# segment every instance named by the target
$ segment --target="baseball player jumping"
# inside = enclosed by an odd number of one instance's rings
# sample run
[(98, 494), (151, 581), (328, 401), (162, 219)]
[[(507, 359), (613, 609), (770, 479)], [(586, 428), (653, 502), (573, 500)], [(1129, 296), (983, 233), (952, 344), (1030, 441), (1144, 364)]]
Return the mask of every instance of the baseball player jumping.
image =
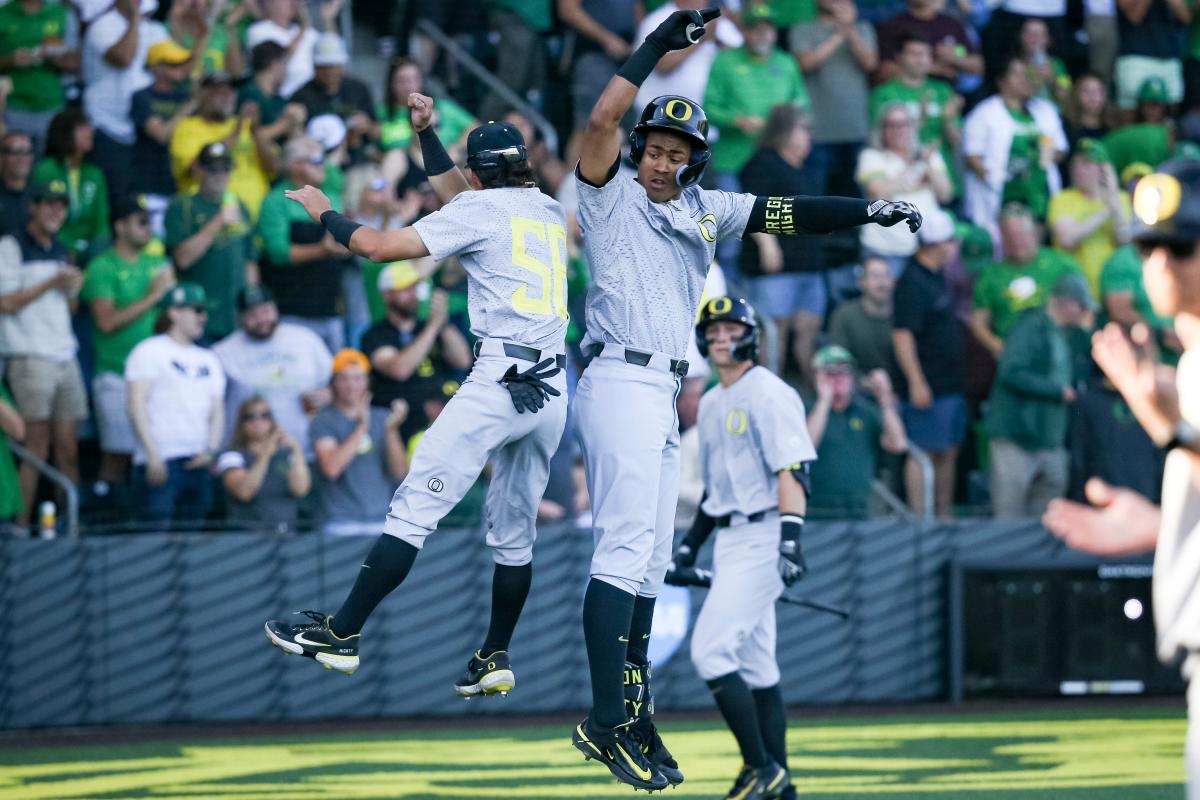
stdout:
[(287, 652), (311, 656), (326, 666), (350, 674), (358, 667), (360, 629), (379, 602), (405, 579), (427, 536), (468, 491), (489, 459), (494, 467), (486, 504), (487, 543), (494, 551), (493, 605), (489, 632), (455, 688), (463, 696), (507, 692), (516, 684), (507, 649), (530, 587), (536, 511), (548, 480), (548, 464), (561, 439), (566, 417), (564, 337), (568, 322), (565, 219), (559, 203), (536, 189), (521, 133), (509, 124), (487, 123), (469, 133), (466, 177), (455, 166), (429, 125), (433, 104), (428, 96), (409, 95), (413, 127), (418, 133), (430, 182), (447, 205), (406, 228), (383, 232), (357, 224), (331, 209), (329, 199), (311, 185), (288, 192), (340, 245), (379, 263), (431, 255), (438, 260), (458, 254), (468, 274), (469, 311), (477, 361), (466, 381), (424, 436), (404, 483), (396, 491), (380, 536), (364, 562), (349, 597), (334, 616), (304, 611), (314, 621), (296, 626), (272, 619), (265, 626), (268, 638)]
[(697, 553), (712, 532), (716, 531), (712, 583), (693, 630), (690, 653), (697, 672), (707, 683), (722, 714), (737, 741), (745, 764), (727, 797), (743, 800), (796, 797), (788, 774), (785, 742), (786, 724), (775, 651), (776, 637), (775, 602), (783, 591), (807, 571), (800, 545), (810, 486), (808, 464), (817, 457), (806, 428), (804, 406), (797, 392), (764, 367), (755, 365), (760, 335), (752, 307), (744, 300), (718, 296), (705, 304), (696, 328), (697, 346), (711, 361), (720, 381), (701, 398), (698, 419), (705, 496), (695, 521), (673, 558), (676, 570), (694, 567)]
[(592, 713), (573, 730), (572, 743), (588, 758), (602, 761), (619, 781), (653, 791), (684, 780), (679, 767), (655, 731), (646, 655), (654, 604), (670, 560), (678, 483), (678, 430), (674, 401), (688, 367), (683, 357), (717, 241), (750, 233), (823, 233), (873, 222), (887, 226), (906, 221), (915, 231), (921, 218), (912, 204), (833, 197), (761, 197), (700, 189), (697, 185), (709, 159), (706, 117), (696, 101), (678, 96), (659, 97), (646, 106), (630, 136), (630, 157), (637, 167), (637, 181), (618, 174), (617, 128), (641, 85), (664, 54), (698, 43), (719, 10), (673, 12), (639, 47), (608, 84), (588, 118), (576, 171), (580, 221), (593, 282), (587, 296), (584, 352), (591, 360), (579, 382), (575, 406), (592, 508), (595, 546), (583, 614), (593, 698)]

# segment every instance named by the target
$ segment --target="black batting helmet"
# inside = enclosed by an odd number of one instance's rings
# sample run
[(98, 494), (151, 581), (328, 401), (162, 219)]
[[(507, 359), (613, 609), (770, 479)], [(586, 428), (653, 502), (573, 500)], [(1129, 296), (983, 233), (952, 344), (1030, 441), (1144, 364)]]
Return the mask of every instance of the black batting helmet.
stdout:
[(695, 330), (697, 346), (702, 356), (708, 357), (708, 343), (705, 336), (706, 329), (711, 324), (718, 321), (729, 321), (738, 322), (746, 326), (746, 331), (737, 341), (732, 351), (733, 359), (740, 361), (757, 359), (760, 340), (760, 333), (753, 308), (745, 299), (723, 296), (712, 298), (703, 304)]
[(655, 98), (645, 108), (630, 135), (630, 159), (636, 167), (644, 153), (647, 133), (653, 130), (667, 131), (684, 137), (693, 147), (688, 163), (677, 172), (676, 179), (681, 188), (691, 186), (700, 180), (710, 157), (709, 146), (707, 142), (708, 124), (704, 110), (697, 104), (683, 96), (667, 95)]
[(1135, 242), (1146, 244), (1196, 242), (1200, 237), (1200, 161), (1176, 159), (1160, 164), (1153, 173), (1140, 179), (1133, 190), (1133, 212), (1132, 237)]
[(514, 125), (504, 122), (489, 122), (469, 131), (467, 145), (467, 164), (469, 168), (478, 173), (502, 170), (527, 160), (527, 147), (522, 135)]

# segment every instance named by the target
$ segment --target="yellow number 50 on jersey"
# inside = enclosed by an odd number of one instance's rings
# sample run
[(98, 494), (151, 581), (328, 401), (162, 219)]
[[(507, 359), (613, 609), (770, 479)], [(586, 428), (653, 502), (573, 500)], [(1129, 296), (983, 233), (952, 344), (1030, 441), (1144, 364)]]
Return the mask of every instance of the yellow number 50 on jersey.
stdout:
[[(536, 296), (530, 296), (530, 285), (522, 285), (512, 294), (511, 301), (514, 310), (521, 313), (544, 316), (556, 315), (564, 320), (568, 318), (567, 301), (566, 234), (564, 226), (524, 217), (511, 217), (512, 259), (514, 265), (533, 273), (539, 280), (540, 286), (536, 290)], [(548, 245), (553, 269), (527, 252), (526, 245), (528, 236), (533, 236), (539, 241)]]

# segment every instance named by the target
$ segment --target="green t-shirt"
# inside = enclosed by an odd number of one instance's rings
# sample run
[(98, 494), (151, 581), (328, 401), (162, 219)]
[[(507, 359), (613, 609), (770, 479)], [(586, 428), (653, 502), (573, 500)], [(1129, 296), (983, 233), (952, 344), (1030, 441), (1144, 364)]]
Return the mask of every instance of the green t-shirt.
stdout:
[[(67, 10), (65, 5), (49, 0), (45, 1), (40, 10), (32, 14), (26, 14), (21, 3), (15, 0), (0, 7), (0, 56), (8, 56), (18, 49), (41, 47), (63, 47), (67, 24)], [(61, 108), (64, 104), (63, 87), (59, 71), (43, 60), (41, 64), (10, 69), (13, 87), (7, 105), (14, 110), (33, 111), (47, 111)]]
[[(225, 54), (228, 48), (228, 34), (224, 26), (218, 25), (212, 29), (205, 48), (202, 54), (203, 74), (210, 74), (216, 72), (228, 72)], [(190, 34), (181, 32), (177, 36), (173, 31), (170, 36), (182, 46), (190, 50), (195, 48), (195, 37)]]
[[(82, 302), (87, 303), (104, 298), (111, 300), (115, 308), (120, 310), (142, 299), (147, 293), (153, 276), (160, 267), (169, 266), (169, 261), (162, 255), (143, 251), (135, 263), (124, 260), (111, 247), (88, 263), (80, 296)], [(97, 372), (111, 372), (123, 376), (124, 364), (129, 354), (138, 343), (154, 335), (156, 309), (150, 308), (137, 318), (120, 329), (106, 333), (100, 330), (93, 319), (93, 338)]]
[(841, 412), (830, 411), (826, 428), (818, 449), (818, 459), (811, 466), (812, 490), (810, 508), (827, 516), (862, 518), (867, 515), (882, 427), (880, 412), (872, 405), (856, 398)]
[(757, 117), (765, 119), (775, 105), (792, 104), (807, 109), (809, 100), (804, 81), (794, 60), (780, 50), (774, 50), (765, 58), (756, 57), (744, 48), (722, 50), (715, 58), (711, 68), (703, 105), (710, 123), (720, 127), (720, 137), (712, 146), (712, 166), (717, 172), (736, 173), (746, 164), (757, 145), (759, 137), (748, 135), (734, 125), (734, 119), (741, 117)]
[(1116, 250), (1103, 266), (1100, 276), (1100, 287), (1102, 296), (1119, 292), (1131, 292), (1133, 308), (1151, 327), (1158, 329), (1169, 326), (1171, 321), (1160, 316), (1155, 312), (1146, 292), (1143, 280), (1142, 261), (1133, 245), (1126, 245)]
[[(231, 333), (237, 326), (235, 298), (245, 284), (245, 264), (257, 258), (249, 213), (245, 206), (228, 192), (226, 198), (238, 202), (244, 221), (235, 226), (225, 226), (202, 257), (186, 270), (180, 270), (180, 279), (199, 284), (206, 290), (208, 317), (205, 334), (210, 339), (219, 339)], [(225, 200), (214, 202), (197, 193), (177, 195), (170, 202), (165, 215), (165, 247), (170, 254), (184, 241), (199, 231), (218, 213)]]
[(32, 182), (63, 181), (67, 187), (69, 198), (69, 214), (58, 236), (78, 263), (85, 263), (107, 245), (110, 238), (109, 209), (106, 178), (98, 167), (85, 162), (79, 170), (69, 170), (64, 163), (56, 159), (47, 158), (39, 162), (35, 167), (31, 178)]
[(1047, 212), (1049, 197), (1046, 172), (1039, 163), (1039, 142), (1042, 134), (1032, 115), (1023, 108), (1016, 110), (1009, 108), (1009, 112), (1015, 124), (1015, 128), (1009, 155), (1007, 176), (1002, 198), (1002, 203), (1017, 202), (1027, 206), (1038, 220), (1044, 220)]
[(919, 140), (921, 144), (938, 146), (947, 168), (957, 197), (962, 191), (962, 178), (956, 166), (955, 154), (943, 130), (943, 119), (946, 105), (956, 95), (950, 85), (944, 81), (927, 78), (922, 85), (914, 87), (897, 79), (883, 83), (873, 89), (870, 96), (870, 116), (872, 128), (876, 125), (879, 114), (885, 106), (897, 103), (904, 105), (915, 120), (920, 121)]
[(540, 33), (545, 33), (551, 30), (553, 20), (550, 0), (485, 0), (485, 5), (517, 14), (533, 30)]
[(1154, 167), (1167, 160), (1171, 152), (1171, 135), (1166, 126), (1160, 124), (1142, 123), (1121, 127), (1105, 135), (1102, 141), (1118, 176), (1130, 163), (1141, 162)]
[(261, 124), (266, 125), (272, 124), (278, 120), (286, 104), (286, 100), (279, 93), (268, 97), (254, 81), (250, 79), (238, 90), (238, 107), (247, 102), (253, 102), (258, 105), (261, 115)]
[(1070, 256), (1048, 248), (1039, 248), (1038, 253), (1032, 262), (1024, 265), (1015, 265), (1005, 262), (994, 262), (984, 267), (975, 286), (973, 303), (975, 308), (991, 311), (992, 330), (1003, 340), (1022, 311), (1044, 305), (1054, 285), (1061, 276), (1069, 272), (1083, 273)]
[[(435, 101), (436, 124), (435, 129), (441, 141), (448, 147), (458, 142), (465, 132), (476, 126), (477, 122), (470, 112), (451, 100), (443, 98)], [(381, 121), (380, 148), (385, 151), (407, 148), (411, 144), (413, 137), (408, 106), (398, 105), (395, 114), (389, 116), (386, 105), (381, 104), (377, 109), (377, 116)]]
[[(10, 449), (7, 435), (0, 431), (0, 519), (9, 521), (24, 510), (24, 504), (20, 488), (17, 467)], [(7, 388), (0, 383), (0, 400), (10, 406), (14, 406), (12, 398)]]

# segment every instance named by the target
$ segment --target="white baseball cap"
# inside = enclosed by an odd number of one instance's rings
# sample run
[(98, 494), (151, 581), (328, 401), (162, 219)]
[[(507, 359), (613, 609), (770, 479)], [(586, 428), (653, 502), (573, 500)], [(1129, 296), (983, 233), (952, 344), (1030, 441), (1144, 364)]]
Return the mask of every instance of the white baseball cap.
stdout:
[(331, 32), (326, 32), (320, 34), (314, 46), (313, 53), (313, 63), (315, 67), (332, 66), (343, 66), (348, 63), (349, 59), (346, 47), (342, 39), (338, 34)]
[(939, 209), (924, 215), (922, 224), (917, 233), (919, 241), (922, 245), (929, 245), (941, 243), (954, 239), (955, 235), (955, 229), (953, 219), (945, 212)]

